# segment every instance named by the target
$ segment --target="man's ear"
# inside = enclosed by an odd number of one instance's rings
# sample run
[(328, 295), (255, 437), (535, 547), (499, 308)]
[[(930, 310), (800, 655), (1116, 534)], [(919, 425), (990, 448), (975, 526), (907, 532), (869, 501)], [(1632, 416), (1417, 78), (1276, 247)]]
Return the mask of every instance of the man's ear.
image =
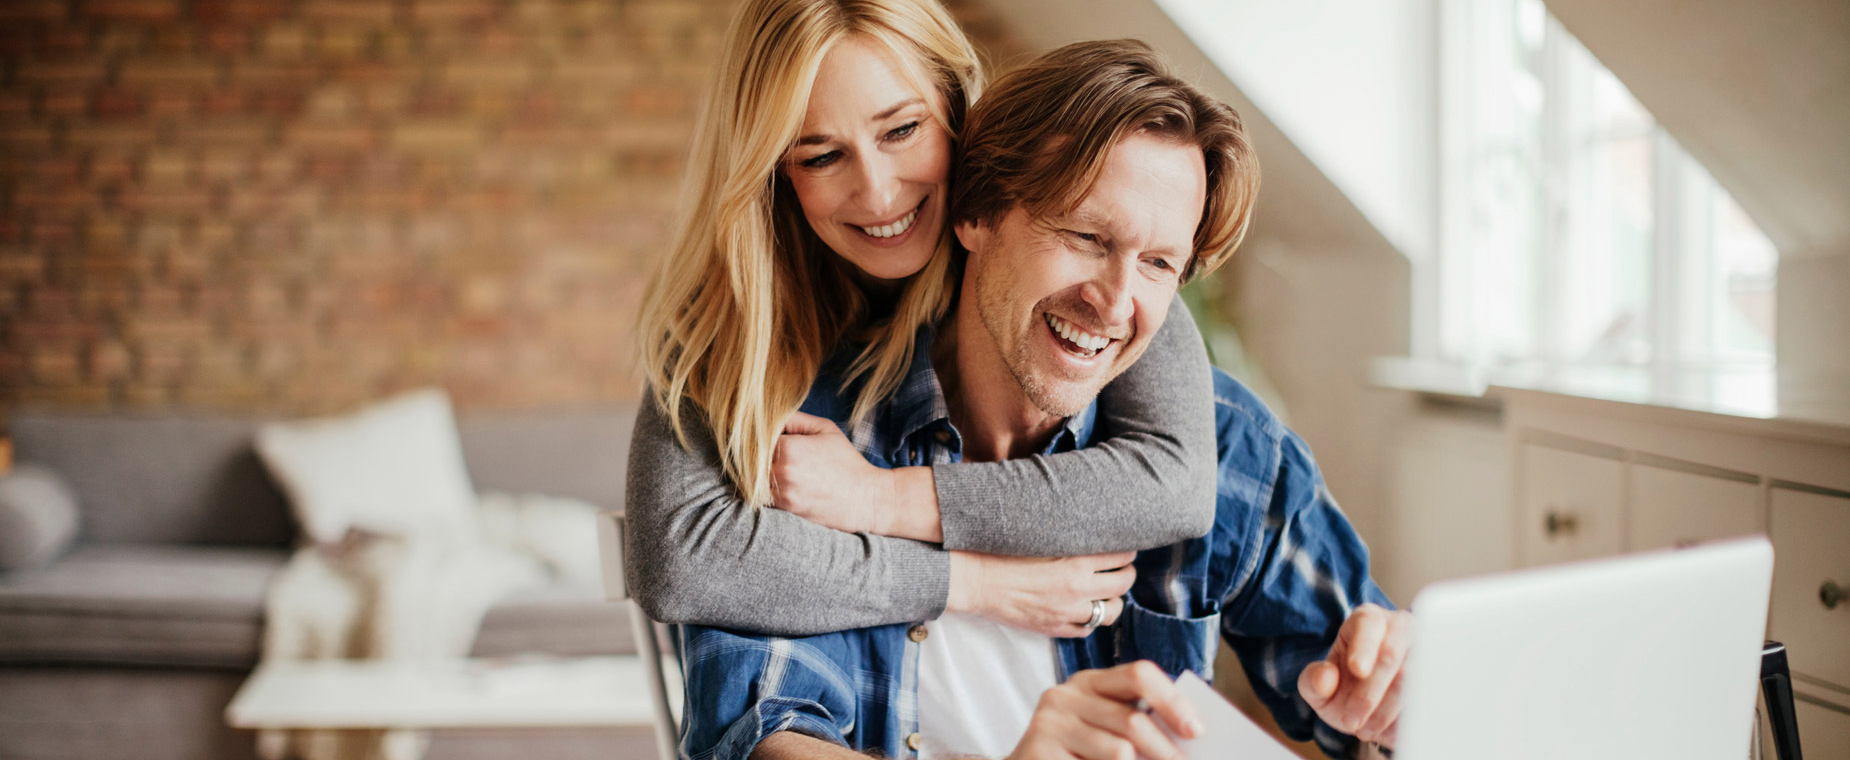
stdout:
[(975, 221), (966, 220), (957, 222), (954, 226), (954, 232), (959, 242), (967, 252), (979, 255), (987, 250), (987, 245), (991, 238), (992, 232), (988, 226)]

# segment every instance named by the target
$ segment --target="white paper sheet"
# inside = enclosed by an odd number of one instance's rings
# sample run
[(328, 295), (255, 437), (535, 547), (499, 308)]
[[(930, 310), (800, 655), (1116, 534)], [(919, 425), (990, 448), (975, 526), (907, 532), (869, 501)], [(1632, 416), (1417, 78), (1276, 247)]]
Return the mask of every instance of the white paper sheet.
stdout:
[[(1194, 740), (1183, 740), (1170, 733), (1171, 737), (1190, 760), (1299, 760), (1298, 756), (1280, 744), (1195, 674), (1185, 672), (1176, 682), (1181, 694), (1193, 707), (1204, 728), (1202, 735)], [(1158, 724), (1168, 731), (1167, 726), (1159, 719)]]

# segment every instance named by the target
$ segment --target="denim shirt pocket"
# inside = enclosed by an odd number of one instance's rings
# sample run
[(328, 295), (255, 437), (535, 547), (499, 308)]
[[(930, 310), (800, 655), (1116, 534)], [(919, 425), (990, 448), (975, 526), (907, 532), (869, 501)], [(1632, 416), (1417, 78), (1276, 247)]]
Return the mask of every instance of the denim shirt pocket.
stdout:
[(1218, 649), (1219, 611), (1196, 617), (1182, 617), (1159, 612), (1145, 607), (1132, 598), (1126, 598), (1124, 611), (1116, 625), (1115, 645), (1118, 663), (1150, 659), (1173, 679), (1185, 671), (1192, 671), (1205, 680), (1212, 681), (1214, 660)]

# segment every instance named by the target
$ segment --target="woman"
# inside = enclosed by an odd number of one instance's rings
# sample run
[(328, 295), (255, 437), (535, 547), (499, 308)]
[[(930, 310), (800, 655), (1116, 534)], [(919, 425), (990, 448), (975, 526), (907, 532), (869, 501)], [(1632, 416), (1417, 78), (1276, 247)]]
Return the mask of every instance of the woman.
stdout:
[(840, 347), (854, 347), (851, 373), (864, 384), (854, 407), (857, 418), (887, 399), (912, 361), (920, 331), (946, 313), (960, 276), (944, 213), (955, 136), (983, 81), (976, 55), (954, 22), (936, 0), (749, 0), (736, 18), (694, 139), (675, 244), (644, 305), (641, 332), (651, 392), (637, 421), (629, 471), (627, 564), (632, 594), (656, 620), (797, 635), (936, 618), (946, 611), (967, 612), (1051, 636), (1081, 636), (1098, 623), (1093, 600), (1106, 600), (1104, 622), (1115, 620), (1131, 581), (1130, 552), (1203, 534), (1213, 520), (1213, 441), (1210, 379), (1199, 337), (1180, 302), (1142, 360), (1102, 393), (1098, 429), (1103, 440), (1092, 448), (1029, 460), (876, 470), (842, 441), (789, 421), (825, 360)]

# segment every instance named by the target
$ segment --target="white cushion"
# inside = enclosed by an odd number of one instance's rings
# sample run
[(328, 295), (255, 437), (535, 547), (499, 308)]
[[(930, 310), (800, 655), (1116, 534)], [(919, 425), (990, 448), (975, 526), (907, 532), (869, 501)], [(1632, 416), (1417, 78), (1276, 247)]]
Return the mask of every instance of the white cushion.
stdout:
[(23, 463), (7, 473), (0, 473), (0, 571), (27, 570), (46, 566), (65, 552), (76, 538), (79, 525), (78, 503), (69, 486), (55, 471), (37, 464)]
[(474, 491), (465, 466), (451, 404), (444, 390), (433, 388), (409, 392), (345, 416), (266, 424), (259, 429), (255, 442), (258, 452), (283, 489), (302, 529), (315, 543), (340, 543), (350, 529), (406, 537), (466, 538), (473, 533)]
[(477, 518), (483, 538), (542, 560), (561, 581), (595, 588), (601, 581), (600, 547), (597, 538), (597, 507), (582, 500), (531, 493), (488, 491), (479, 495)]

